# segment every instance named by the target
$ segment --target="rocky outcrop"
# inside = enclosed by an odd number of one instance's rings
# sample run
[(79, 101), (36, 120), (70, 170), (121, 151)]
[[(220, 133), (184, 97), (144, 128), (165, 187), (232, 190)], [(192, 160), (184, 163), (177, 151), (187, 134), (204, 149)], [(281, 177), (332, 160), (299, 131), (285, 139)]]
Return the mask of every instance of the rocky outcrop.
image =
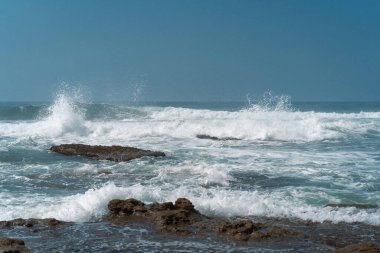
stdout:
[(31, 253), (31, 251), (27, 248), (25, 246), (25, 242), (21, 240), (9, 238), (7, 237), (0, 237), (0, 253)]
[[(0, 234), (18, 238), (28, 238), (28, 245), (34, 250), (41, 252), (52, 252), (56, 251), (69, 252), (78, 251), (82, 245), (74, 235), (95, 235), (96, 240), (104, 240), (111, 244), (118, 240), (120, 244), (131, 242), (124, 234), (126, 225), (133, 231), (143, 231), (140, 238), (155, 241), (176, 240), (190, 242), (195, 242), (225, 245), (229, 247), (238, 245), (243, 246), (249, 251), (250, 247), (269, 248), (275, 251), (301, 252), (328, 252), (334, 249), (335, 253), (350, 252), (380, 252), (379, 246), (380, 240), (380, 227), (361, 223), (341, 223), (305, 221), (297, 219), (289, 219), (259, 216), (252, 218), (223, 218), (215, 216), (211, 217), (201, 214), (188, 199), (180, 198), (173, 202), (146, 204), (136, 199), (119, 200), (119, 199), (111, 200), (108, 204), (109, 213), (103, 217), (87, 223), (75, 224), (68, 222), (64, 222), (53, 219), (18, 219), (0, 222)], [(0, 245), (0, 252), (25, 252), (22, 243), (17, 240), (11, 241), (5, 239), (4, 243)], [(43, 249), (37, 244), (45, 240), (53, 240), (60, 248), (56, 250), (53, 245)], [(89, 240), (85, 251), (91, 252), (93, 241)], [(136, 237), (136, 232), (131, 232), (127, 237)], [(65, 244), (74, 244), (67, 248)], [(94, 247), (99, 250), (98, 246)]]
[(134, 159), (140, 158), (146, 156), (161, 157), (165, 156), (165, 153), (157, 151), (153, 151), (140, 149), (131, 147), (115, 146), (86, 145), (82, 144), (61, 144), (63, 145), (54, 146), (50, 148), (50, 150), (64, 155), (71, 156), (83, 156), (93, 158), (99, 160), (106, 160), (118, 162), (124, 161), (128, 161)]
[(200, 139), (208, 139), (217, 141), (221, 141), (236, 140), (240, 140), (242, 139), (231, 137), (225, 137), (221, 138), (214, 136), (212, 136), (204, 134), (199, 134), (195, 136)]
[(157, 230), (167, 232), (173, 232), (177, 234), (188, 235), (194, 233), (198, 234), (203, 233), (209, 234), (217, 232), (221, 235), (225, 235), (239, 241), (258, 240), (264, 240), (295, 235), (298, 233), (282, 228), (269, 228), (261, 223), (255, 223), (248, 219), (239, 219), (232, 221), (216, 217), (210, 217), (203, 215), (196, 210), (191, 202), (185, 198), (178, 198), (174, 204), (172, 202), (158, 203), (154, 203), (150, 205), (146, 205), (141, 201), (134, 199), (121, 200), (119, 199), (111, 200), (108, 205), (109, 213), (105, 218), (112, 222), (144, 222), (148, 224), (153, 224)]
[(278, 238), (285, 237), (295, 236), (299, 233), (287, 229), (275, 227), (269, 227), (264, 224), (260, 223), (254, 223), (253, 221), (246, 219), (242, 220), (237, 220), (233, 222), (229, 222), (222, 226), (217, 230), (221, 233), (224, 233), (231, 236), (237, 240), (242, 241), (252, 240), (259, 241)]
[(354, 244), (350, 245), (343, 248), (335, 249), (332, 253), (374, 253), (380, 253), (380, 247), (373, 243), (369, 242), (364, 242), (366, 243)]
[(137, 219), (140, 220), (141, 218), (147, 222), (155, 225), (156, 229), (167, 232), (173, 232), (181, 234), (189, 234), (194, 229), (193, 225), (208, 217), (202, 215), (196, 210), (194, 208), (193, 204), (188, 200), (184, 198), (178, 198), (174, 205), (172, 202), (158, 203), (154, 203), (150, 205), (146, 205), (141, 201), (131, 198), (132, 199), (122, 200), (117, 199), (109, 201), (108, 208), (110, 213), (106, 218), (111, 221), (114, 220), (120, 221), (120, 219), (127, 221), (133, 221)]
[(236, 239), (238, 240), (245, 241), (249, 239), (251, 235), (254, 231), (257, 231), (263, 227), (263, 224), (259, 223), (254, 223), (250, 220), (238, 220), (234, 222), (229, 222), (223, 225), (218, 228), (218, 232), (227, 234), (228, 235), (232, 236)]

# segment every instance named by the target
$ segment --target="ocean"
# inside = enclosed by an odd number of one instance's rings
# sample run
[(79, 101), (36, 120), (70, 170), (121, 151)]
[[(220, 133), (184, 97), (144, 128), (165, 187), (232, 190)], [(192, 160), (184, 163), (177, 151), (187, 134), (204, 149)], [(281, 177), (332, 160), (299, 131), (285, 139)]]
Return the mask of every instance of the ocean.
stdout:
[[(219, 244), (190, 242), (181, 239), (173, 246), (170, 241), (150, 237), (144, 228), (123, 228), (124, 239), (94, 239), (96, 234), (112, 233), (113, 227), (95, 225), (107, 211), (107, 203), (112, 199), (136, 198), (147, 203), (173, 201), (180, 197), (187, 197), (201, 213), (211, 216), (230, 217), (264, 217), (294, 219), (317, 222), (348, 223), (359, 223), (380, 226), (380, 208), (359, 209), (352, 207), (333, 208), (327, 204), (357, 204), (380, 205), (380, 102), (291, 102), (288, 96), (267, 96), (259, 101), (194, 103), (154, 103), (122, 104), (83, 102), (63, 92), (50, 103), (0, 102), (0, 220), (10, 220), (18, 218), (54, 218), (72, 223), (70, 239), (44, 240), (52, 237), (51, 232), (36, 233), (34, 237), (21, 230), (1, 230), (2, 235), (22, 238), (34, 252), (61, 251), (106, 252), (124, 252), (123, 245), (140, 252), (160, 252), (173, 247), (190, 251), (206, 252), (209, 244), (217, 251)], [(126, 162), (99, 161), (80, 157), (68, 157), (49, 151), (50, 146), (65, 143), (79, 143), (95, 145), (121, 145), (166, 152), (165, 158), (143, 158)], [(215, 139), (196, 138), (204, 134)], [(235, 245), (230, 248), (231, 252), (243, 246)], [(222, 245), (220, 251), (227, 250)]]

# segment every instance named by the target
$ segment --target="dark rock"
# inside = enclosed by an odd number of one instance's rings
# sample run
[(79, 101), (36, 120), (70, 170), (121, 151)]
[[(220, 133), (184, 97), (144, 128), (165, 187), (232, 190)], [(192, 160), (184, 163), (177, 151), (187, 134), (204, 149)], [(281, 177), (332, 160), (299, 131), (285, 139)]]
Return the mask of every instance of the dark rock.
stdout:
[(238, 220), (232, 223), (229, 222), (218, 228), (218, 232), (223, 233), (225, 233), (234, 237), (235, 239), (243, 241), (247, 241), (254, 230), (255, 231), (261, 229), (264, 225), (260, 223), (254, 223), (250, 220)]
[(163, 231), (167, 231), (183, 233), (190, 233), (191, 228), (189, 226), (195, 223), (200, 221), (206, 217), (202, 215), (196, 210), (195, 210), (193, 205), (188, 199), (182, 198), (178, 198), (175, 203), (174, 208), (170, 205), (166, 204), (167, 209), (160, 211), (154, 213), (154, 220), (158, 228)]
[(21, 240), (4, 237), (0, 237), (0, 253), (31, 253), (31, 251), (25, 247), (25, 245), (24, 241)]
[(181, 211), (171, 210), (169, 211), (162, 211), (157, 213), (154, 217), (154, 222), (159, 230), (164, 231), (175, 232), (183, 234), (185, 234), (192, 233), (184, 226), (192, 224), (191, 220), (189, 218), (189, 213), (185, 211)]
[(331, 252), (333, 253), (375, 253), (380, 253), (380, 247), (377, 245), (370, 242), (364, 242), (366, 243), (354, 244), (350, 245), (343, 248), (336, 249)]
[(358, 209), (368, 209), (375, 208), (379, 207), (377, 205), (365, 204), (327, 204), (326, 207), (342, 208), (353, 207), (357, 208)]
[(163, 203), (154, 203), (150, 206), (150, 210), (154, 212), (161, 211), (170, 210), (174, 210), (175, 208), (175, 207), (172, 202), (165, 202)]
[(112, 171), (108, 170), (100, 170), (96, 173), (100, 174), (104, 174), (107, 175), (112, 174)]
[(240, 241), (255, 240), (264, 240), (289, 236), (293, 236), (296, 232), (281, 228), (269, 227), (261, 223), (255, 223), (248, 219), (240, 219), (233, 221), (227, 221), (224, 219), (216, 217), (208, 217), (198, 212), (194, 207), (191, 201), (185, 198), (178, 198), (174, 204), (170, 202), (160, 203), (154, 203), (150, 205), (146, 205), (142, 202), (135, 199), (119, 200), (120, 199), (112, 200), (108, 203), (109, 214), (104, 217), (107, 221), (118, 223), (122, 222), (133, 223), (143, 223), (153, 225), (156, 230), (164, 232), (169, 232), (183, 235), (212, 233), (216, 236), (215, 231), (233, 238)]
[(231, 137), (227, 137), (221, 138), (214, 136), (207, 135), (203, 134), (199, 134), (195, 136), (200, 139), (207, 139), (219, 141), (235, 140), (240, 140), (242, 139)]
[(137, 212), (146, 212), (145, 204), (142, 202), (132, 198), (131, 199), (123, 200), (116, 199), (112, 200), (108, 203), (108, 208), (112, 214), (119, 214), (121, 213), (125, 215), (131, 215)]
[(185, 198), (178, 198), (175, 203), (175, 208), (181, 209), (180, 208), (191, 211), (196, 212), (197, 212), (194, 208), (194, 207), (191, 201)]
[(76, 144), (61, 144), (63, 145), (54, 146), (50, 148), (50, 150), (59, 153), (70, 156), (83, 156), (93, 158), (99, 160), (106, 160), (118, 162), (123, 161), (128, 161), (134, 159), (140, 158), (145, 156), (149, 156), (158, 157), (165, 156), (165, 153), (157, 151), (144, 150), (131, 147), (113, 146), (101, 146), (97, 145), (93, 146), (92, 145)]
[(57, 220), (53, 218), (47, 219), (24, 219), (18, 218), (20, 219), (16, 219), (7, 221), (0, 221), (0, 228), (11, 228), (21, 226), (30, 228), (39, 227), (43, 227), (48, 228), (55, 227), (64, 223), (66, 223), (65, 222)]
[(135, 199), (121, 200), (117, 199), (109, 201), (108, 208), (111, 214), (106, 218), (111, 221), (115, 219), (117, 220), (121, 217), (132, 219), (137, 217), (145, 219), (146, 221), (155, 225), (156, 229), (162, 231), (173, 232), (181, 234), (189, 234), (191, 229), (189, 226), (205, 218), (196, 209), (195, 211), (193, 204), (188, 200), (184, 198), (178, 198), (174, 205), (170, 202), (161, 203), (154, 203), (148, 206), (141, 202)]
[[(292, 247), (292, 245), (298, 245), (299, 249), (306, 246), (314, 245), (327, 252), (334, 248), (338, 248), (368, 240), (378, 242), (380, 227), (359, 223), (354, 223), (313, 222), (309, 220), (305, 221), (297, 219), (288, 219), (271, 217), (257, 216), (253, 222), (251, 219), (238, 219), (234, 218), (230, 220), (222, 217), (209, 217), (196, 210), (190, 200), (183, 198), (179, 198), (175, 202), (155, 203), (147, 205), (140, 201), (135, 199), (119, 200), (113, 200), (108, 203), (109, 213), (103, 217), (105, 220), (115, 225), (142, 226), (163, 233), (173, 233), (176, 235), (185, 235), (189, 238), (193, 238), (197, 239), (212, 238), (223, 241), (233, 239), (233, 240), (242, 241), (248, 245), (266, 245), (270, 244), (277, 245), (276, 247)], [(164, 234), (165, 238), (172, 235)]]
[(289, 229), (279, 228), (273, 228), (266, 232), (259, 231), (255, 232), (252, 236), (252, 239), (257, 240), (265, 240), (277, 238), (287, 237), (297, 235), (297, 233), (293, 231), (287, 230)]

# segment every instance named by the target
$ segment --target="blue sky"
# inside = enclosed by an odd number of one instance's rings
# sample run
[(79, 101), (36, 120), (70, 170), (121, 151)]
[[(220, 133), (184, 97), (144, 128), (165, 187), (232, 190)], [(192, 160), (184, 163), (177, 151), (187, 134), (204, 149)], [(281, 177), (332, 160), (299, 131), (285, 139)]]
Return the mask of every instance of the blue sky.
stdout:
[(110, 101), (128, 101), (136, 97), (142, 100), (157, 101), (243, 101), (247, 95), (260, 96), (266, 91), (270, 90), (277, 94), (290, 95), (294, 101), (380, 101), (380, 0), (341, 1), (327, 0), (230, 1), (216, 0), (150, 0), (123, 1), (72, 0), (42, 1), (0, 0), (0, 101), (43, 101), (51, 99), (53, 93), (62, 82), (81, 87), (95, 100)]

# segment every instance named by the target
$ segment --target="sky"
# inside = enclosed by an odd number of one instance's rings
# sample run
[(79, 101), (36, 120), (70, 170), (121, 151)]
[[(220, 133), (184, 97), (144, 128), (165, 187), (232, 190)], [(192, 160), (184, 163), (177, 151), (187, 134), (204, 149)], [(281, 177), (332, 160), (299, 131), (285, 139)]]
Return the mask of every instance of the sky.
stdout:
[(84, 90), (93, 100), (128, 102), (132, 100), (153, 101), (243, 101), (248, 94), (254, 97), (270, 91), (278, 95), (290, 95), (293, 101), (380, 101), (380, 1), (376, 0), (229, 0), (76, 0), (0, 0), (0, 101), (47, 101), (64, 84)]

